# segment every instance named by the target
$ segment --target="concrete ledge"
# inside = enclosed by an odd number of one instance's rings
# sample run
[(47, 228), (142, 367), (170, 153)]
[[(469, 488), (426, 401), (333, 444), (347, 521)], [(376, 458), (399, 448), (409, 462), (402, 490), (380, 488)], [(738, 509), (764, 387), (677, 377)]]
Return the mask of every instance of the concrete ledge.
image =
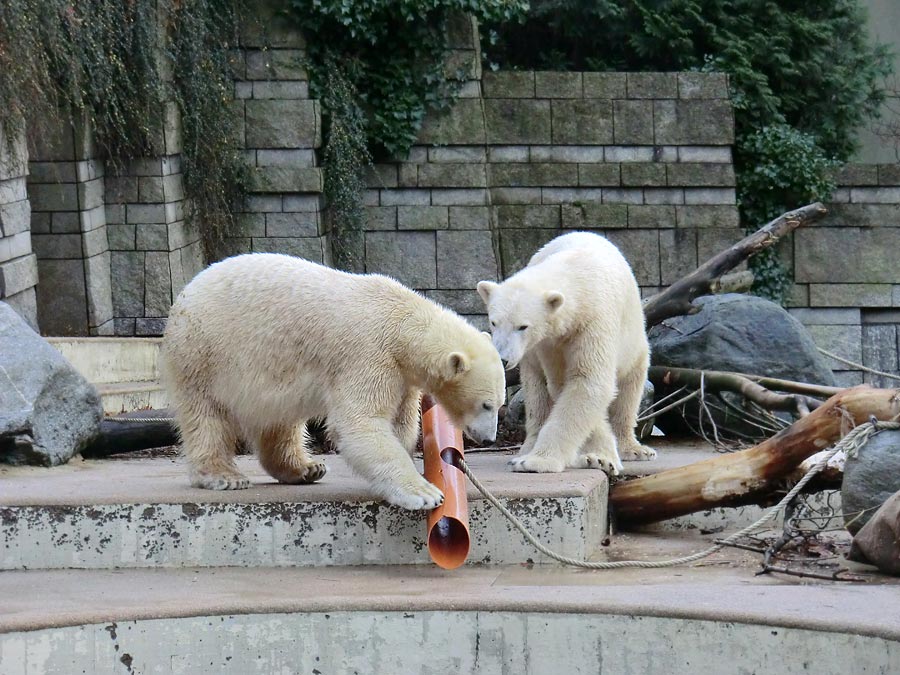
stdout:
[(126, 659), (135, 672), (246, 673), (301, 672), (456, 672), (550, 673), (565, 664), (567, 672), (648, 673), (665, 663), (667, 673), (794, 672), (803, 664), (811, 671), (892, 673), (900, 654), (900, 621), (895, 586), (804, 585), (754, 578), (747, 571), (689, 568), (588, 573), (531, 569), (466, 568), (448, 573), (430, 567), (325, 569), (248, 569), (16, 572), (0, 574), (0, 672), (39, 672), (120, 672)]
[[(262, 472), (254, 457), (238, 457), (240, 467), (255, 483), (249, 490), (228, 493), (189, 488), (185, 467), (168, 459), (81, 461), (52, 472), (16, 467), (0, 469), (4, 489), (0, 497), (0, 569), (220, 566), (274, 566), (404, 564), (427, 562), (424, 513), (409, 512), (373, 500), (364, 481), (353, 475), (340, 456), (325, 457), (330, 472), (320, 484), (301, 486), (278, 485)], [(485, 482), (540, 539), (567, 556), (588, 557), (600, 544), (606, 529), (607, 476), (599, 471), (580, 471), (549, 475), (513, 474), (505, 469), (506, 455), (473, 454), (470, 464)], [(497, 510), (470, 491), (471, 563), (513, 564), (529, 561), (542, 562), (542, 558), (511, 527)]]

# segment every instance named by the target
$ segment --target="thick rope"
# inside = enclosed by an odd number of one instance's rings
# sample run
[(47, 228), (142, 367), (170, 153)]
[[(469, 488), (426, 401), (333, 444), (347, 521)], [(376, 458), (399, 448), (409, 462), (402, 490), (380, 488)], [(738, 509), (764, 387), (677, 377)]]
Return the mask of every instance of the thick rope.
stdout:
[(165, 422), (170, 423), (175, 421), (175, 417), (134, 417), (130, 418), (120, 417), (109, 417), (104, 420), (120, 423), (134, 423), (157, 422)]
[(818, 351), (829, 357), (852, 367), (852, 368), (890, 379), (900, 381), (900, 375), (893, 374), (882, 371), (876, 370), (858, 363), (848, 360), (822, 348), (818, 348)]
[(709, 548), (691, 555), (667, 560), (651, 561), (632, 560), (628, 561), (602, 562), (584, 561), (558, 554), (540, 543), (527, 529), (521, 521), (492, 494), (481, 483), (474, 475), (465, 460), (459, 455), (455, 455), (455, 463), (465, 474), (482, 495), (506, 517), (514, 527), (520, 531), (528, 542), (543, 554), (566, 565), (589, 569), (652, 568), (664, 568), (682, 565), (697, 561), (718, 552), (727, 545), (757, 530), (770, 521), (795, 498), (810, 480), (823, 469), (831, 458), (842, 450), (850, 453), (858, 451), (869, 439), (872, 435), (883, 429), (900, 429), (900, 422), (881, 422), (873, 419), (871, 422), (855, 427), (808, 471), (777, 505), (768, 510), (760, 519)]

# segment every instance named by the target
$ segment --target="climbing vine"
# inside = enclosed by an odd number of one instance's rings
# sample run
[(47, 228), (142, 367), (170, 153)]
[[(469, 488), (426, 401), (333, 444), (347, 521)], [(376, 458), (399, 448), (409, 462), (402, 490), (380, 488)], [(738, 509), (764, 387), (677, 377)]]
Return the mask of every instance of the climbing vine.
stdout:
[(365, 114), (359, 106), (355, 88), (340, 65), (337, 55), (327, 53), (323, 65), (326, 77), (323, 81), (320, 102), (329, 112), (329, 125), (326, 133), (323, 157), (325, 196), (332, 240), (333, 262), (339, 268), (356, 272), (364, 272), (364, 239), (365, 209), (363, 203), (365, 187), (365, 170), (371, 162), (366, 136)]
[(230, 72), (227, 58), (229, 45), (233, 44), (242, 0), (3, 0), (0, 4), (0, 130), (11, 149), (25, 122), (34, 129), (32, 137), (43, 137), (60, 122), (90, 129), (99, 155), (118, 167), (131, 158), (164, 154), (168, 100), (177, 103), (183, 128), (182, 160), (186, 190), (208, 257), (214, 243), (232, 222), (232, 212), (246, 192), (246, 170), (232, 129)]
[(523, 0), (291, 0), (287, 14), (306, 34), (312, 94), (322, 102), (326, 132), (323, 159), (325, 186), (335, 263), (346, 269), (362, 269), (362, 248), (364, 176), (372, 157), (403, 157), (416, 141), (427, 110), (444, 108), (452, 102), (459, 84), (468, 74), (448, 64), (445, 55), (469, 25), (464, 13), (474, 14), (480, 20), (503, 21), (521, 15), (528, 3)]

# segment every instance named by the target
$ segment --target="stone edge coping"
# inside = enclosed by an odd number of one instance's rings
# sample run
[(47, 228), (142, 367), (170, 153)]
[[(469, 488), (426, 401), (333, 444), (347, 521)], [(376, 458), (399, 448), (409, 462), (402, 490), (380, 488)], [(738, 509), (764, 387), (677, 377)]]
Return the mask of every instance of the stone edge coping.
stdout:
[[(637, 579), (626, 585), (554, 585), (532, 586), (500, 585), (498, 568), (472, 567), (447, 574), (431, 568), (409, 566), (375, 569), (376, 578), (368, 581), (379, 590), (375, 594), (346, 592), (346, 585), (355, 583), (358, 569), (277, 569), (264, 571), (236, 568), (170, 570), (7, 572), (0, 575), (0, 597), (11, 598), (33, 584), (29, 598), (39, 611), (19, 608), (6, 613), (0, 608), (0, 634), (73, 626), (144, 620), (254, 614), (429, 611), (600, 614), (728, 622), (849, 634), (900, 641), (900, 617), (895, 586), (800, 585), (777, 582), (765, 585), (731, 583), (641, 584)], [(152, 589), (152, 582), (161, 580), (169, 587), (181, 577), (181, 587), (161, 593)], [(67, 595), (74, 608), (54, 606), (60, 596)], [(894, 615), (876, 614), (876, 607), (894, 608)], [(109, 602), (103, 592), (127, 601)], [(310, 596), (308, 582), (318, 584)], [(216, 575), (227, 577), (209, 584)], [(139, 599), (131, 599), (135, 588)]]
[[(255, 457), (237, 457), (240, 468), (254, 481), (249, 489), (236, 491), (215, 491), (192, 488), (187, 484), (187, 468), (179, 463), (166, 462), (163, 473), (155, 475), (138, 488), (138, 494), (129, 494), (137, 487), (126, 469), (140, 469), (139, 463), (156, 462), (159, 467), (164, 459), (110, 460), (88, 460), (83, 463), (84, 469), (71, 466), (72, 472), (65, 476), (70, 484), (48, 482), (46, 490), (38, 492), (30, 489), (23, 496), (13, 483), (18, 467), (14, 467), (6, 477), (0, 471), (0, 480), (7, 484), (0, 497), (0, 509), (32, 507), (87, 507), (99, 505), (146, 506), (161, 504), (234, 505), (277, 504), (281, 505), (323, 502), (342, 502), (380, 504), (387, 508), (396, 508), (374, 498), (362, 479), (348, 476), (344, 467), (334, 472), (334, 483), (329, 484), (328, 474), (321, 483), (297, 486), (277, 484), (260, 469)], [(536, 499), (585, 498), (598, 489), (605, 489), (608, 483), (606, 475), (599, 471), (575, 470), (559, 474), (516, 474), (508, 471), (505, 464), (510, 455), (498, 453), (472, 453), (468, 459), (473, 470), (498, 497), (511, 500)], [(118, 484), (93, 479), (87, 480), (91, 464), (102, 465), (104, 469), (123, 469), (121, 477), (107, 474), (105, 478), (119, 480)], [(482, 495), (469, 484), (467, 493), (469, 501), (482, 501)], [(341, 460), (339, 455), (322, 455), (330, 470)], [(59, 471), (67, 468), (34, 468), (34, 472)], [(78, 490), (65, 489), (77, 484), (81, 486)]]

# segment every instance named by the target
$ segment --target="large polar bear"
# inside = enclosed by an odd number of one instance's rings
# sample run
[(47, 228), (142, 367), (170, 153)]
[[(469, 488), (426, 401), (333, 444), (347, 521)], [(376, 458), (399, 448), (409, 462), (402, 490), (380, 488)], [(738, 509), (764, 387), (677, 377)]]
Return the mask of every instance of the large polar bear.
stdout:
[(603, 236), (578, 231), (558, 237), (539, 250), (525, 268), (501, 284), (482, 280), (476, 288), (486, 305), (493, 332), (493, 341), (508, 369), (519, 364), (526, 409), (526, 439), (517, 458), (511, 462), (514, 471), (558, 472), (566, 468), (600, 468), (615, 476), (622, 470), (621, 459), (654, 459), (656, 452), (638, 442), (633, 431), (649, 363), (649, 350), (639, 290), (631, 268), (618, 249)]
[(162, 374), (169, 390), (194, 486), (211, 489), (243, 489), (250, 485), (234, 463), (235, 449), (241, 441), (256, 449), (264, 470), (283, 483), (309, 483), (319, 479), (327, 472), (324, 463), (308, 455), (306, 421), (326, 416), (331, 436), (349, 465), (369, 481), (377, 494), (392, 503), (410, 509), (432, 509), (441, 503), (444, 495), (418, 473), (411, 458), (418, 436), (420, 391), (432, 393), (454, 422), (476, 440), (495, 440), (498, 411), (505, 398), (505, 378), (501, 361), (489, 338), (452, 313), (385, 276), (347, 274), (284, 254), (245, 254), (214, 264), (195, 277), (179, 295), (169, 316), (161, 351)]

